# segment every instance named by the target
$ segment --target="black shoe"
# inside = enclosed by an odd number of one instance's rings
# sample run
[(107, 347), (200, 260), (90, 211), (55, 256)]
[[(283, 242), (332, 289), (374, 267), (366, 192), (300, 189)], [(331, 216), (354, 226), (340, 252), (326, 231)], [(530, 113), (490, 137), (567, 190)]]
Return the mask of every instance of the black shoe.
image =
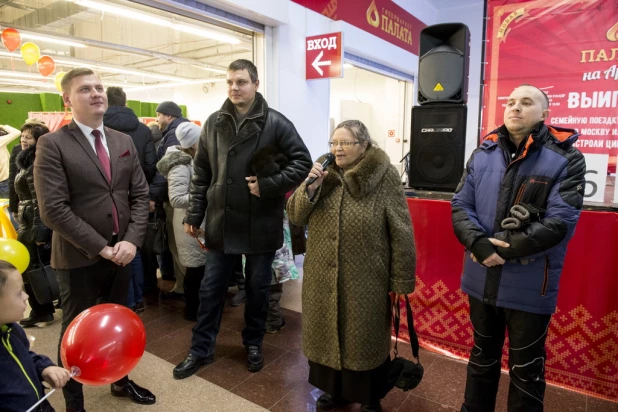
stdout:
[(243, 304), (246, 300), (246, 292), (244, 289), (238, 291), (231, 300), (231, 306), (233, 307), (237, 307)]
[(382, 412), (382, 408), (380, 402), (378, 401), (379, 402), (368, 405), (361, 405), (361, 412)]
[(258, 372), (263, 368), (264, 364), (264, 358), (262, 348), (257, 346), (250, 345), (246, 346), (247, 358), (248, 370), (251, 372)]
[(282, 318), (281, 320), (281, 324), (279, 326), (267, 325), (266, 328), (266, 333), (273, 334), (281, 330), (286, 326), (285, 319)]
[(25, 328), (32, 327), (36, 326), (37, 324), (42, 323), (52, 322), (54, 319), (53, 314), (47, 314), (49, 315), (38, 316), (32, 317), (34, 316), (28, 316), (30, 317), (24, 319), (19, 322), (21, 326)]
[(136, 303), (136, 305), (134, 309), (135, 313), (143, 313), (145, 311), (145, 307), (143, 302), (138, 302), (140, 303)]
[(347, 405), (351, 403), (341, 398), (336, 398), (326, 393), (325, 393), (319, 397), (316, 402), (316, 408), (320, 410), (329, 410), (337, 408), (343, 406)]
[(185, 359), (174, 368), (173, 373), (173, 377), (176, 379), (184, 379), (189, 377), (196, 373), (199, 369), (199, 368), (212, 362), (214, 358), (214, 354), (206, 358), (200, 358), (190, 353), (189, 353)]
[(132, 381), (128, 380), (122, 384), (117, 384), (115, 383), (111, 384), (111, 395), (119, 397), (129, 397), (135, 403), (144, 405), (148, 405), (156, 403), (156, 398), (154, 394), (148, 390), (139, 386)]
[(162, 293), (161, 298), (165, 300), (169, 299), (170, 300), (181, 300), (184, 298), (184, 294), (172, 291), (164, 293)]

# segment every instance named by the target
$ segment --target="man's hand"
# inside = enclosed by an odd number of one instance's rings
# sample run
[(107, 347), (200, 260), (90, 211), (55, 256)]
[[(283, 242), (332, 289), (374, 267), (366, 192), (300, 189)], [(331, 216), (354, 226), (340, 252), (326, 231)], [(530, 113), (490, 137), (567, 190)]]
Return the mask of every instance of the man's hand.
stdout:
[(255, 196), (260, 197), (260, 192), (259, 188), (258, 179), (256, 176), (250, 176), (245, 178), (248, 183), (248, 186), (251, 194)]
[(193, 226), (187, 223), (184, 223), (183, 225), (185, 233), (190, 236), (194, 238), (196, 238), (198, 234), (198, 230)]
[[(505, 260), (496, 253), (495, 253), (490, 256), (482, 263), (484, 266), (491, 267), (505, 264)], [(493, 238), (489, 238), (489, 240), (494, 246), (506, 248), (510, 247), (510, 244), (500, 240)], [(472, 253), (471, 257), (474, 262), (479, 263)]]
[(156, 203), (155, 201), (151, 200), (149, 202), (149, 212), (152, 213), (155, 211)]
[(135, 258), (136, 252), (136, 246), (130, 242), (124, 241), (120, 241), (114, 246), (113, 250), (115, 255), (112, 261), (120, 266), (125, 266), (130, 263)]
[(112, 247), (108, 246), (105, 246), (101, 252), (98, 254), (101, 256), (105, 259), (109, 260), (113, 260), (115, 256), (115, 253)]
[(63, 388), (70, 379), (70, 372), (66, 369), (55, 366), (51, 366), (44, 369), (41, 375), (44, 381), (48, 383), (53, 389), (59, 390)]

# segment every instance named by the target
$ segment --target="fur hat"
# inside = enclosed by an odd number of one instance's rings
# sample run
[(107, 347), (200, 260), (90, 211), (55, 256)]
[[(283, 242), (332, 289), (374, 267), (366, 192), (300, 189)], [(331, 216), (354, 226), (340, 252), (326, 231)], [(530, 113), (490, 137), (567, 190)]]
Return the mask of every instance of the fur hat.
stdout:
[(286, 156), (278, 150), (280, 149), (273, 145), (267, 145), (255, 151), (250, 160), (250, 169), (258, 178), (271, 176), (279, 172), (288, 165), (288, 160)]
[(182, 111), (180, 107), (175, 103), (171, 101), (164, 101), (158, 105), (155, 111), (155, 112), (160, 113), (178, 118), (182, 117)]
[(189, 148), (196, 144), (199, 140), (200, 135), (201, 131), (201, 127), (191, 122), (182, 122), (176, 129), (175, 133), (181, 147), (184, 148)]

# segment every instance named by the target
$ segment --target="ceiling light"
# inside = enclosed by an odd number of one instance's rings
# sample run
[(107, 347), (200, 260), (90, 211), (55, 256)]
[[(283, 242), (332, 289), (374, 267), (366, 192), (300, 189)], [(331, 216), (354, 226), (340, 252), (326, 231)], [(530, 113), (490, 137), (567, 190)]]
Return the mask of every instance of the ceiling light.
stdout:
[(176, 23), (170, 20), (159, 18), (152, 15), (139, 12), (129, 8), (114, 6), (89, 0), (67, 0), (84, 7), (99, 10), (108, 13), (154, 25), (170, 28), (174, 30), (196, 35), (232, 44), (239, 44), (241, 41), (234, 37), (210, 30), (201, 29), (196, 26), (180, 23)]
[(5, 79), (0, 79), (0, 84), (18, 85), (25, 86), (30, 86), (42, 88), (47, 88), (56, 89), (56, 87), (53, 83), (53, 82), (48, 83), (33, 81), (23, 80), (9, 79), (3, 80)]
[(4, 70), (0, 70), (0, 77), (12, 77), (16, 78), (37, 79), (42, 79), (42, 75), (33, 73), (29, 73), (19, 72)]
[(215, 82), (221, 82), (227, 80), (224, 78), (213, 78), (209, 79), (203, 79), (187, 82), (189, 83), (164, 83), (153, 85), (144, 86), (140, 86), (132, 88), (126, 88), (124, 92), (138, 91), (149, 90), (161, 88), (169, 88), (185, 86), (190, 85), (201, 84)]
[(22, 38), (29, 40), (38, 40), (61, 45), (65, 45), (73, 47), (78, 47), (83, 48), (87, 46), (82, 43), (72, 41), (64, 40), (46, 36), (36, 34), (20, 32)]

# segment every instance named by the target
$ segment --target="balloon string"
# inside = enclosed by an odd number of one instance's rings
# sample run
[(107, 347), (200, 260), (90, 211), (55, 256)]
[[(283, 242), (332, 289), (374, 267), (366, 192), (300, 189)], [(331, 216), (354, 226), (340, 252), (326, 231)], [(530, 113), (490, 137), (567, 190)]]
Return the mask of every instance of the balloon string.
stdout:
[[(55, 392), (56, 389), (52, 389), (52, 390), (48, 392), (45, 396), (36, 403), (29, 409), (25, 412), (30, 412), (34, 411), (37, 407), (51, 395)], [(70, 378), (72, 378), (75, 376), (79, 376), (80, 372), (79, 368), (75, 367), (72, 367), (71, 370)]]

